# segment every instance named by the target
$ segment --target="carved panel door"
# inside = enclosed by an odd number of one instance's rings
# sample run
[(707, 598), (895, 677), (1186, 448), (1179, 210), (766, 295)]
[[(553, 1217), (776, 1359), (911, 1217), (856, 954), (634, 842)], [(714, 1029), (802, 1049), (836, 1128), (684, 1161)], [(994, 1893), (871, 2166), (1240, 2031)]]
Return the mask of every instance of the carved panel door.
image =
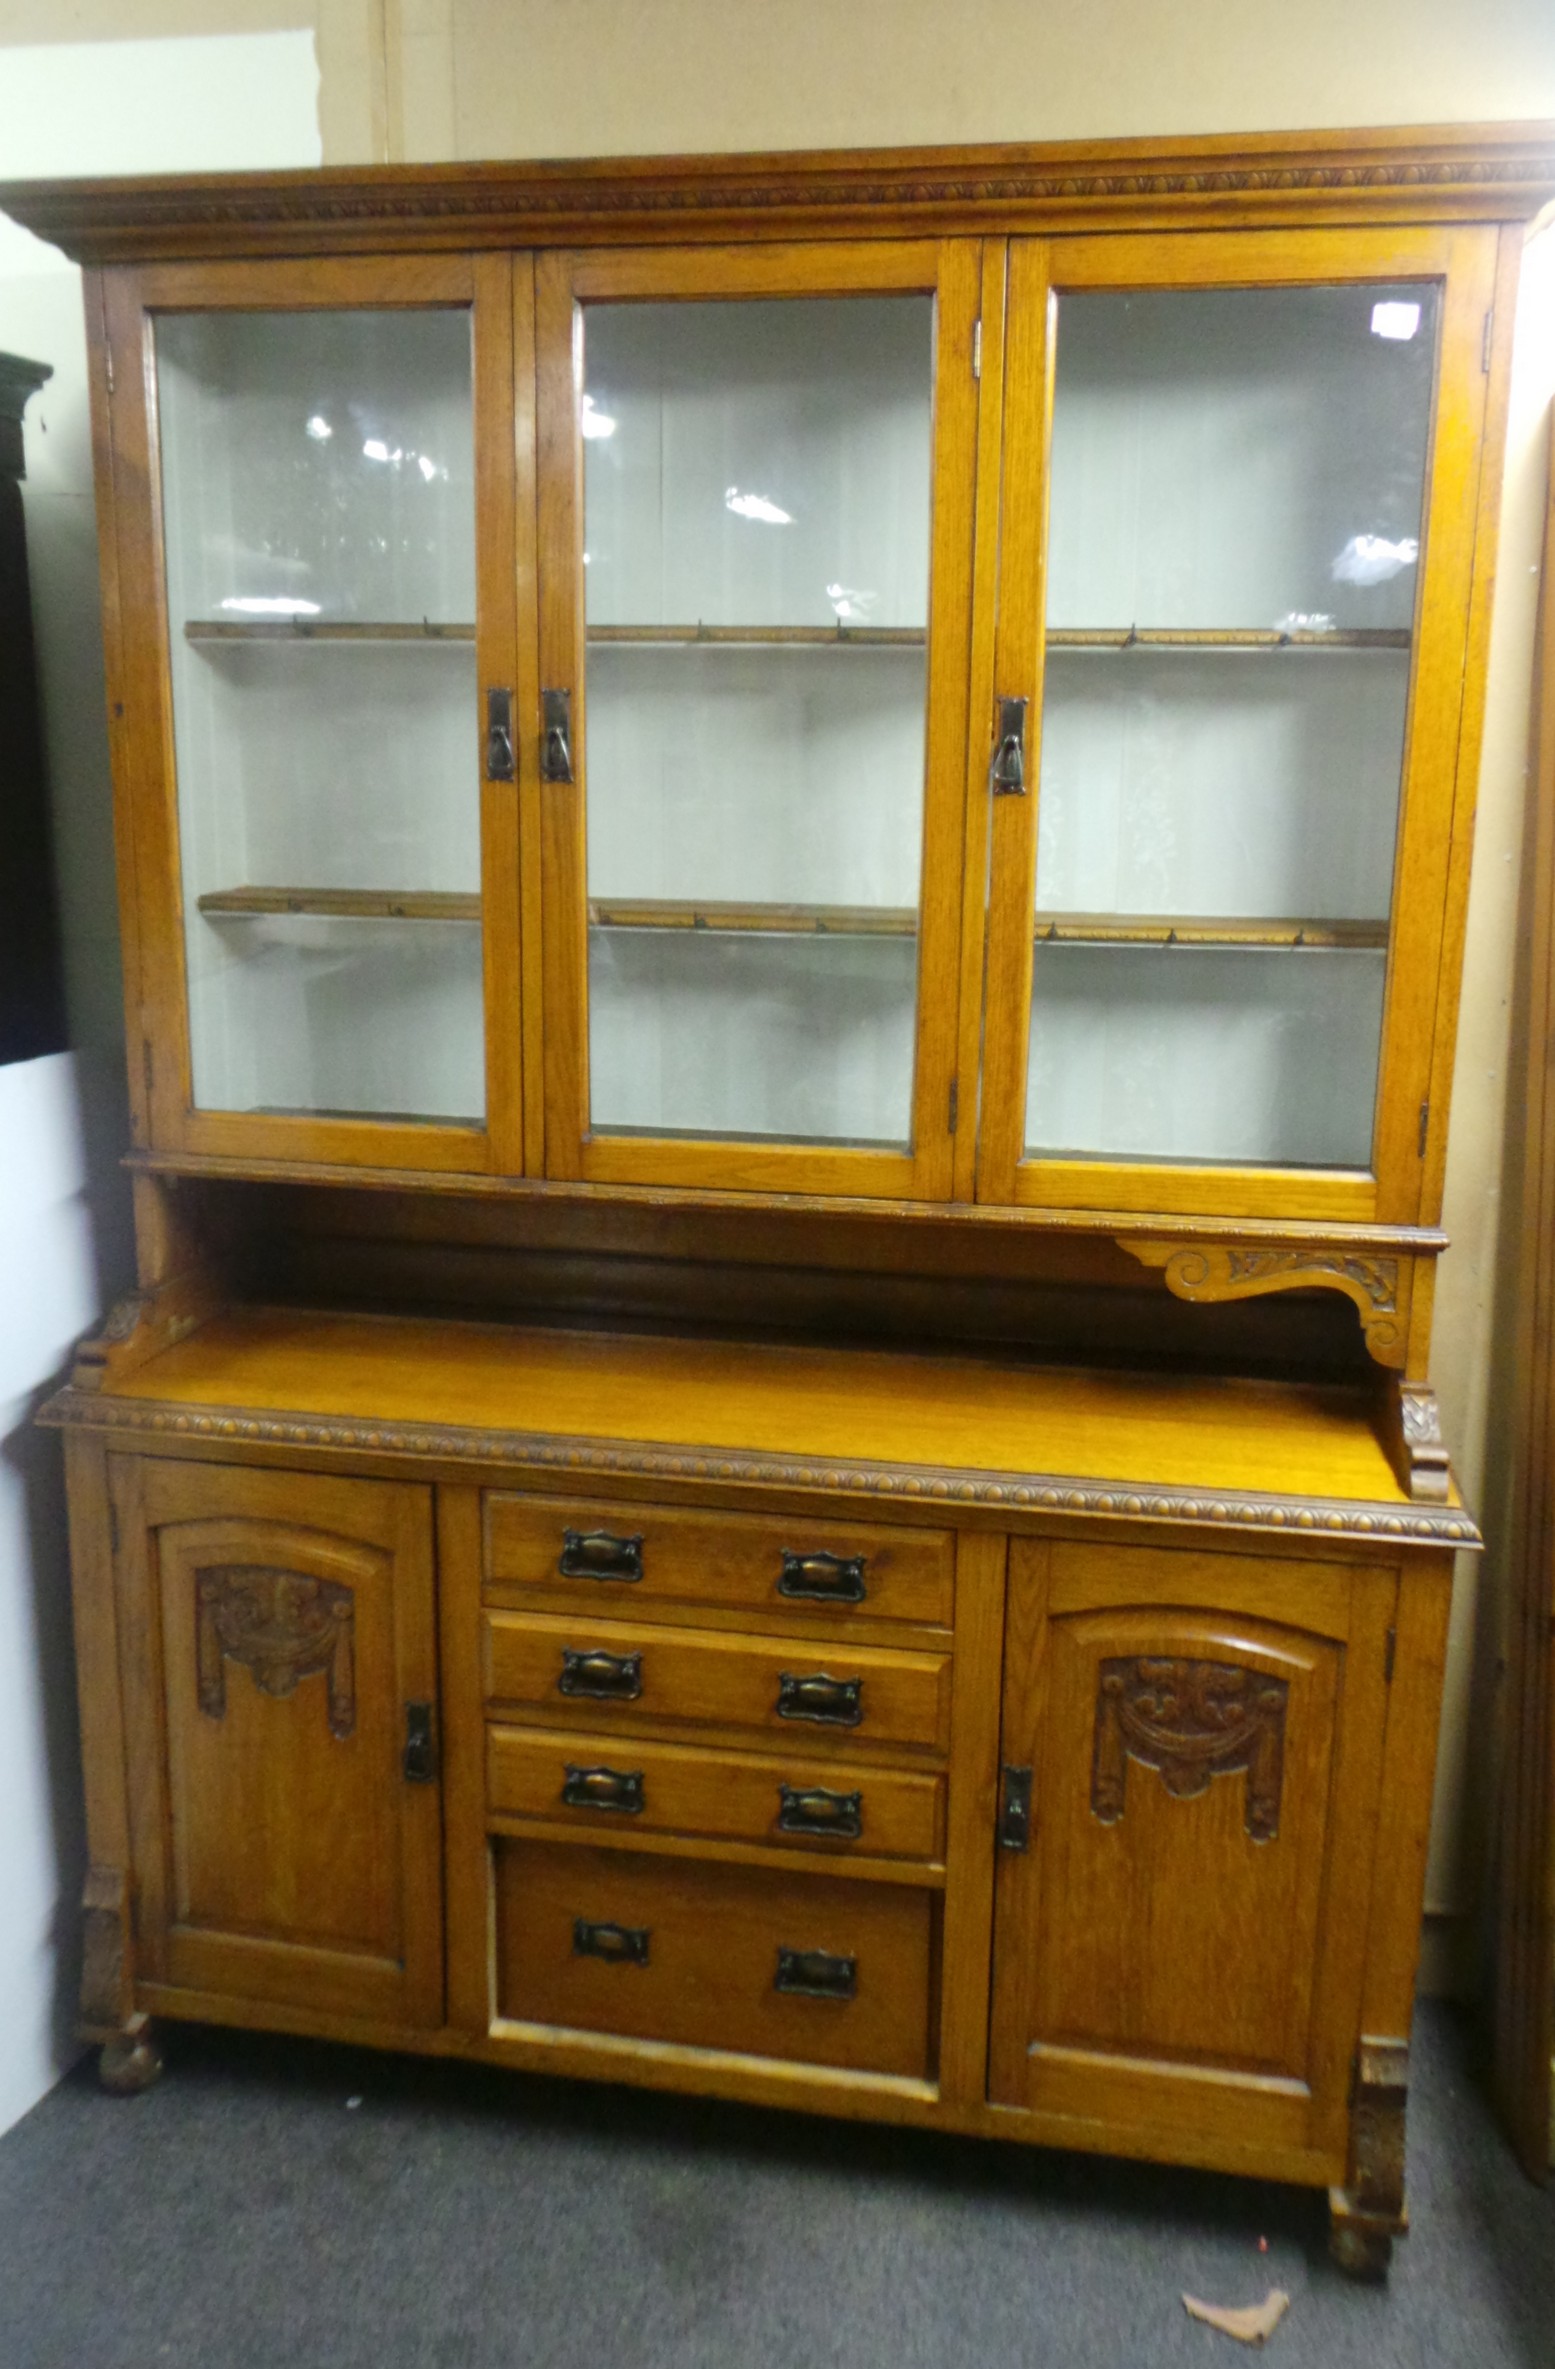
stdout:
[(154, 1984), (406, 2026), (442, 2021), (441, 1842), (435, 1755), (436, 1679), (430, 1490), (414, 1486), (184, 1463), (115, 1459), (113, 1482), (132, 1667), (126, 1672), (139, 1972)]
[(1155, 2140), (1182, 2155), (1186, 2132), (1205, 2132), (1214, 2161), (1232, 2160), (1239, 2141), (1308, 2180), (1343, 2177), (1346, 2100), (1358, 2015), (1385, 1711), (1385, 1648), (1397, 1584), (1391, 1569), (1172, 1549), (1022, 1542), (1013, 1549), (1004, 1697), (1005, 1812), (998, 1872), (991, 2097), (1035, 2112), (1140, 2148)]

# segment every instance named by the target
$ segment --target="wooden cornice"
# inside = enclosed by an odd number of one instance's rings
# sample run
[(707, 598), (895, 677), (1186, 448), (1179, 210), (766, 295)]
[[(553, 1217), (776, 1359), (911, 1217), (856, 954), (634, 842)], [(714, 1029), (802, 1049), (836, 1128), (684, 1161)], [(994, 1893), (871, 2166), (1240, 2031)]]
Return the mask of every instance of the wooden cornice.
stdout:
[(1035, 230), (1072, 232), (1128, 228), (1526, 220), (1555, 197), (1555, 123), (1503, 124), (953, 148), (363, 167), (320, 171), (0, 183), (0, 208), (81, 263), (428, 249), (698, 240)]

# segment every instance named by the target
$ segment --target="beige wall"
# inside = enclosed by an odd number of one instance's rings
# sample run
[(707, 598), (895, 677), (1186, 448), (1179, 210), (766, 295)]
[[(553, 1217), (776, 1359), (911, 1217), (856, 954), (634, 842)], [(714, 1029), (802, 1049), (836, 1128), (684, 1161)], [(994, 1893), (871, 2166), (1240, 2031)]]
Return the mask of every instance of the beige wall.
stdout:
[[(329, 162), (1075, 137), (1555, 117), (1555, 9), (1550, 0), (1308, 0), (1299, 10), (1236, 0), (766, 0), (0, 0), (0, 44), (313, 25), (319, 52), (324, 153)], [(1499, 1612), (1498, 1522), (1507, 1476), (1486, 1445), (1504, 1436), (1507, 1239), (1502, 1217), (1503, 1141), (1518, 1131), (1506, 1090), (1545, 414), (1555, 387), (1555, 235), (1531, 253), (1522, 308), (1448, 1192), (1453, 1249), (1442, 1265), (1436, 1370), (1458, 1469), (1492, 1524), (1492, 1554), (1459, 1572), (1429, 1899), (1434, 1921), (1427, 1972), (1438, 1984), (1467, 1969), (1464, 1939), (1485, 1856)]]

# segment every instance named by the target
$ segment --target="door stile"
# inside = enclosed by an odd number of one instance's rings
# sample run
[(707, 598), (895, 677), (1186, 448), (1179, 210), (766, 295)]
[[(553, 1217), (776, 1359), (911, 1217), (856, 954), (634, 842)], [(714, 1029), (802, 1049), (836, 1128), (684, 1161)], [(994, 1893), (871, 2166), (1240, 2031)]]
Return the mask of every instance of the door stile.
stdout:
[[(486, 702), (493, 691), (511, 692), (515, 714), (522, 714), (519, 541), (523, 528), (520, 506), (524, 475), (517, 396), (521, 368), (516, 280), (525, 261), (494, 253), (474, 258), (474, 437), (477, 507), (477, 695)], [(526, 1047), (520, 821), (521, 780), (505, 778), (489, 720), (481, 750), (481, 922), (488, 1136), (491, 1168), (503, 1175), (523, 1173)]]
[(531, 253), (512, 258), (511, 316), (512, 320), (511, 435), (514, 458), (514, 578), (516, 586), (516, 651), (514, 665), (514, 745), (518, 831), (523, 1083), (522, 1173), (536, 1177), (545, 1175), (545, 1067), (546, 1013), (543, 954), (543, 864), (538, 738), (533, 722), (539, 711), (540, 656), (535, 259)]
[(1005, 383), (1008, 239), (984, 240), (981, 267), (977, 452), (973, 537), (973, 578), (967, 718), (967, 763), (961, 899), (961, 945), (956, 1082), (959, 1121), (954, 1144), (952, 1200), (969, 1203), (977, 1196), (992, 808), (988, 782), (988, 736), (993, 712), (1003, 464), (1002, 431)]
[(582, 366), (582, 313), (574, 298), (569, 257), (548, 251), (536, 258), (534, 309), (537, 467), (537, 599), (539, 678), (533, 705), (520, 722), (536, 768), (543, 905), (542, 941), (545, 1174), (555, 1179), (580, 1176), (588, 1113), (586, 1010), (587, 951), (584, 822), (580, 789), (575, 783), (539, 779), (542, 687), (570, 687), (573, 700), (573, 749), (582, 745), (586, 691), (583, 666), (581, 553), (582, 457), (575, 421), (580, 398)]
[[(1027, 1044), (1032, 990), (1037, 832), (1045, 652), (1048, 468), (1055, 367), (1054, 315), (1047, 243), (1017, 240), (1009, 251), (1002, 472), (993, 697), (973, 733), (981, 724), (983, 780), (988, 787), (989, 864), (982, 1090), (976, 1187), (979, 1200), (1009, 1203), (1018, 1199), (1016, 1178), (1024, 1143)], [(1025, 698), (1025, 794), (993, 794), (989, 780), (995, 703)]]

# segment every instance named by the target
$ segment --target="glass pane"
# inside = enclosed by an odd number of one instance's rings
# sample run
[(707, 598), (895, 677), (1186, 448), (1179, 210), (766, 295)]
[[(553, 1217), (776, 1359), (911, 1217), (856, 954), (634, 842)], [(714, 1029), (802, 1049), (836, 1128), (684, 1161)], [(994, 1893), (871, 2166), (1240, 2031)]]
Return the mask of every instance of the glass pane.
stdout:
[[(1059, 297), (1035, 925), (1038, 939), (1026, 1136), (1029, 1152), (1255, 1163), (1369, 1165), (1437, 335), (1437, 292), (1424, 285), (1066, 294)], [(1314, 1024), (1326, 1032), (1320, 1060), (1300, 1040)]]
[(934, 306), (926, 296), (597, 306), (586, 313), (584, 435), (591, 1125), (598, 1130), (905, 1146), (910, 1136), (924, 768)]
[(479, 1121), (484, 1111), (470, 315), (458, 310), (170, 315), (156, 323), (157, 381), (192, 1056), (197, 1107)]

